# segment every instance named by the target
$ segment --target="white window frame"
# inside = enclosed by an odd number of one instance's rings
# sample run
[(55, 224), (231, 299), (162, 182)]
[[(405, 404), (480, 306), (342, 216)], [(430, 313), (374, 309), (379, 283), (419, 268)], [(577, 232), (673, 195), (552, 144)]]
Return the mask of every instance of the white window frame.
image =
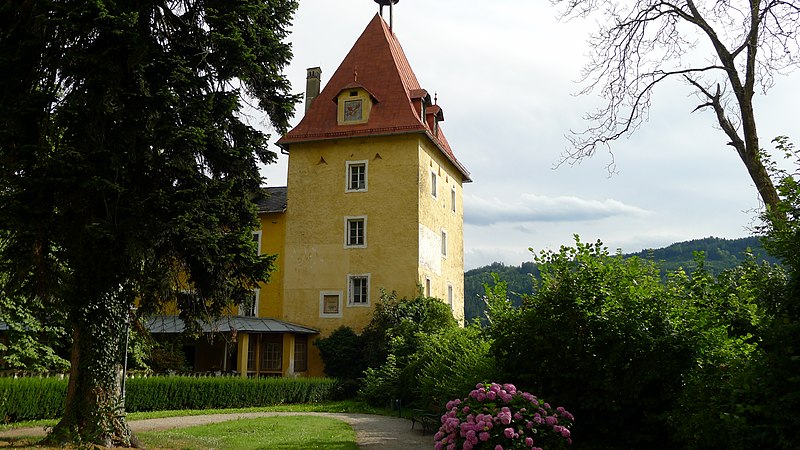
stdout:
[[(325, 318), (342, 318), (342, 299), (343, 295), (342, 291), (320, 291), (320, 310), (319, 308), (320, 317)], [(325, 313), (325, 298), (330, 296), (338, 296), (338, 313)]]
[(454, 288), (452, 283), (448, 283), (447, 286), (447, 297), (448, 303), (450, 306), (452, 311), (453, 306), (454, 294)]
[[(371, 302), (370, 300), (371, 274), (367, 273), (365, 274), (348, 274), (347, 279), (347, 307), (369, 307)], [(353, 280), (357, 278), (362, 279), (366, 279), (367, 286), (366, 287), (366, 302), (354, 302)]]
[[(344, 216), (344, 248), (367, 248), (367, 216)], [(350, 244), (350, 226), (351, 222), (355, 222), (358, 221), (363, 221), (363, 242), (360, 244)]]
[(431, 170), (431, 194), (434, 199), (438, 199), (438, 179), (437, 181), (438, 176), (436, 172), (437, 171)]
[(446, 259), (448, 255), (448, 234), (446, 230), (445, 229), (441, 229), (441, 258)]
[(257, 255), (261, 255), (261, 250), (262, 234), (262, 230), (252, 231), (253, 236), (253, 240), (257, 243)]
[(455, 186), (451, 186), (451, 211), (454, 215), (456, 212), (456, 199), (457, 195)]
[(429, 276), (425, 276), (425, 287), (424, 285), (425, 292), (425, 296), (428, 297), (432, 297), (433, 292), (432, 291), (432, 281), (430, 277)]
[[(368, 160), (361, 160), (357, 161), (346, 161), (346, 179), (345, 192), (367, 192), (368, 188), (368, 179), (369, 181), (368, 172)], [(364, 188), (351, 188), (352, 172), (352, 168), (356, 166), (363, 166), (364, 170)]]
[(245, 305), (246, 304), (242, 303), (238, 305), (239, 316), (248, 317), (258, 317), (259, 309), (260, 289), (258, 288), (251, 290), (251, 292), (254, 297), (252, 308), (250, 312), (254, 313), (252, 315), (248, 314), (245, 314)]

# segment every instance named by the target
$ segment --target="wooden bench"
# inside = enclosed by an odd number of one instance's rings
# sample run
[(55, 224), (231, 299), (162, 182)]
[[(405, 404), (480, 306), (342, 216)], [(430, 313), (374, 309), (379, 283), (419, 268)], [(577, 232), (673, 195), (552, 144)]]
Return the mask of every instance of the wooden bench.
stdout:
[(421, 409), (414, 409), (411, 416), (412, 426), (412, 431), (418, 421), (421, 424), (423, 433), (429, 432), (432, 433), (439, 428), (441, 416)]

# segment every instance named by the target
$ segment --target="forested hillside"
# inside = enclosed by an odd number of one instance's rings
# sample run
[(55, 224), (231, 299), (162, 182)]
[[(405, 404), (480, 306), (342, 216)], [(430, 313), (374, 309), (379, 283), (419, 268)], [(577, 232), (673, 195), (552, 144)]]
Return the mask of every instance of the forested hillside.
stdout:
[[(652, 260), (657, 262), (663, 274), (682, 268), (688, 272), (693, 271), (697, 265), (693, 253), (701, 251), (705, 253), (705, 267), (709, 272), (717, 274), (726, 269), (734, 267), (742, 262), (748, 249), (758, 261), (765, 260), (776, 264), (776, 259), (768, 256), (756, 237), (751, 237), (736, 239), (726, 239), (710, 237), (671, 244), (665, 248), (644, 250), (637, 253), (625, 254), (626, 257), (635, 256)], [(508, 283), (509, 298), (516, 305), (521, 304), (521, 295), (532, 293), (531, 275), (538, 275), (538, 270), (534, 262), (525, 262), (518, 266), (510, 266), (495, 262), (495, 263), (465, 272), (465, 317), (467, 321), (482, 316), (485, 305), (483, 300), (484, 292), (484, 284), (492, 284), (492, 273), (497, 273), (499, 279)]]

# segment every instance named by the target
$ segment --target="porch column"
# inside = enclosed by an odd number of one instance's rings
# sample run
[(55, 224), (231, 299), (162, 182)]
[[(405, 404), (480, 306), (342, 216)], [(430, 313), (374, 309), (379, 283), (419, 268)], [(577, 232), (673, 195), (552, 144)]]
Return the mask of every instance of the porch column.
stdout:
[(237, 337), (238, 346), (237, 347), (237, 369), (239, 372), (241, 377), (246, 378), (247, 376), (248, 369), (247, 365), (249, 344), (249, 333), (239, 333)]

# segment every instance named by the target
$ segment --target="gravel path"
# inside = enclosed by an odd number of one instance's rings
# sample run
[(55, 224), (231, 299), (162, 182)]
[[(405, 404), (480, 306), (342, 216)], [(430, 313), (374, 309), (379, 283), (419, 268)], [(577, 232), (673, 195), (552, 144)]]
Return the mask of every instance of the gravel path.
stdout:
[[(422, 433), (419, 426), (412, 430), (410, 420), (394, 417), (363, 414), (335, 413), (287, 412), (256, 412), (252, 413), (219, 414), (138, 420), (128, 422), (134, 431), (153, 431), (194, 426), (225, 421), (256, 417), (312, 415), (324, 416), (344, 421), (353, 427), (356, 434), (356, 441), (360, 450), (431, 450), (433, 446), (433, 439), (431, 435)], [(44, 428), (19, 428), (0, 432), (0, 437), (44, 436), (45, 432)]]

